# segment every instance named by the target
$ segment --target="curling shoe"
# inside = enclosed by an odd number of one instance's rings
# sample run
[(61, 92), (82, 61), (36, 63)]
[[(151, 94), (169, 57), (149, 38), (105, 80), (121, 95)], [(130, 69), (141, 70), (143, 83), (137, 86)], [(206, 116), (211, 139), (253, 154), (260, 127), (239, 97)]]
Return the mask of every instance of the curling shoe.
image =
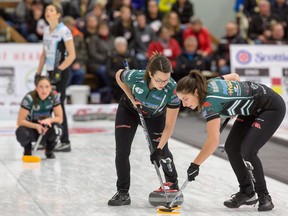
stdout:
[(273, 203), (270, 195), (262, 194), (257, 195), (259, 196), (259, 200), (258, 211), (269, 211), (273, 209), (274, 208), (274, 204)]
[(49, 159), (54, 159), (55, 157), (55, 155), (53, 151), (48, 151), (46, 152), (45, 153), (45, 154), (48, 160)]
[(70, 152), (71, 150), (71, 146), (70, 142), (63, 142), (59, 141), (55, 147), (54, 151), (57, 152)]
[(130, 205), (131, 201), (128, 191), (124, 190), (120, 190), (108, 201), (108, 205), (113, 206), (119, 206), (126, 205)]
[(238, 208), (242, 205), (252, 205), (257, 203), (258, 199), (256, 197), (255, 192), (254, 192), (249, 195), (246, 194), (240, 191), (240, 192), (237, 193), (232, 195), (231, 198), (231, 199), (225, 201), (224, 204), (226, 207), (231, 208)]

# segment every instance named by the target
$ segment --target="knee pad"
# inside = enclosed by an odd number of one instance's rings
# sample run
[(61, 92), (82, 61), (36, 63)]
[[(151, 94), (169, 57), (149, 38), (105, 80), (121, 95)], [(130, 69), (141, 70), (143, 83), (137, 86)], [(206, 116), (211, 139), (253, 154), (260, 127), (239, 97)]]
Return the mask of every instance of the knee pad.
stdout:
[(31, 137), (31, 135), (29, 129), (23, 126), (19, 126), (21, 127), (17, 128), (16, 133), (16, 138), (18, 142), (19, 142), (22, 147), (24, 147), (28, 145), (28, 144), (32, 142)]

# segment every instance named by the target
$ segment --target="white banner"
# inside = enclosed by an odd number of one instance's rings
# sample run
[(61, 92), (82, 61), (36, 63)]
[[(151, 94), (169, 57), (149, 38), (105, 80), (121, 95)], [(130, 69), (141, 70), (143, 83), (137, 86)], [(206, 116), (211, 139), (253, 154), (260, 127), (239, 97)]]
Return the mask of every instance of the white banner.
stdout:
[(42, 50), (42, 44), (26, 44), (6, 43), (4, 44), (0, 44), (0, 105), (8, 105), (19, 104), (26, 93), (34, 89), (34, 78), (39, 62), (40, 57)]
[(240, 76), (241, 80), (247, 80), (262, 83), (270, 87), (275, 91), (282, 96), (288, 106), (288, 46), (282, 45), (230, 45), (231, 71), (238, 73)]

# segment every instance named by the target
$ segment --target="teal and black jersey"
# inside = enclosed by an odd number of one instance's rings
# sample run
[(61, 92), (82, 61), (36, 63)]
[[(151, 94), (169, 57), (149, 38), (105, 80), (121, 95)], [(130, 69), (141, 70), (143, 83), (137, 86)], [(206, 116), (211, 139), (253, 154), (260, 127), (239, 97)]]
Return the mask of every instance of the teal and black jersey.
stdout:
[(210, 80), (209, 79), (206, 98), (205, 98), (202, 112), (207, 121), (220, 117), (220, 115), (225, 116), (245, 115), (243, 116), (252, 115), (270, 104), (269, 94), (267, 97), (260, 97), (263, 95), (267, 94), (267, 87), (264, 85), (247, 81), (240, 82), (224, 80), (219, 78), (215, 78)]
[(52, 96), (52, 92), (45, 100), (41, 100), (39, 97), (38, 100), (38, 105), (39, 106), (35, 107), (33, 98), (31, 94), (33, 92), (28, 92), (30, 93), (27, 93), (21, 103), (21, 107), (29, 111), (29, 113), (27, 117), (27, 120), (33, 122), (38, 122), (38, 120), (46, 119), (47, 118), (51, 117), (51, 113), (53, 112), (53, 108), (59, 105), (60, 105), (61, 101), (60, 100), (60, 94), (57, 93)]
[(181, 102), (180, 101), (176, 94), (176, 82), (172, 78), (162, 90), (153, 89), (149, 89), (147, 81), (144, 78), (145, 70), (124, 70), (121, 75), (121, 81), (128, 85), (130, 87), (133, 94), (135, 98), (142, 103), (142, 110), (144, 115), (149, 116), (155, 116), (160, 114), (164, 111), (166, 107), (171, 108), (176, 108), (180, 107)]

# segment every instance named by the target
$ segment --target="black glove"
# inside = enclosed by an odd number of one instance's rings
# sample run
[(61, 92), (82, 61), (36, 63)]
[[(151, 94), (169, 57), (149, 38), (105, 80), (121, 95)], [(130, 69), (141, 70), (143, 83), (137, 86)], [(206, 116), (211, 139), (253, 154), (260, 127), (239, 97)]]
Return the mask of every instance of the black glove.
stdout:
[(34, 77), (34, 81), (35, 87), (37, 84), (38, 80), (41, 76), (41, 75), (36, 73)]
[(199, 172), (199, 165), (195, 164), (196, 163), (191, 163), (187, 171), (188, 176), (188, 180), (190, 181), (194, 181), (196, 176), (198, 176)]
[(158, 148), (155, 150), (150, 155), (150, 160), (152, 164), (154, 164), (154, 160), (159, 168), (160, 165), (160, 161), (162, 157), (162, 149)]
[(58, 68), (57, 67), (54, 71), (50, 71), (48, 72), (49, 76), (49, 78), (52, 84), (56, 84), (57, 83), (61, 80), (62, 70), (61, 70)]

